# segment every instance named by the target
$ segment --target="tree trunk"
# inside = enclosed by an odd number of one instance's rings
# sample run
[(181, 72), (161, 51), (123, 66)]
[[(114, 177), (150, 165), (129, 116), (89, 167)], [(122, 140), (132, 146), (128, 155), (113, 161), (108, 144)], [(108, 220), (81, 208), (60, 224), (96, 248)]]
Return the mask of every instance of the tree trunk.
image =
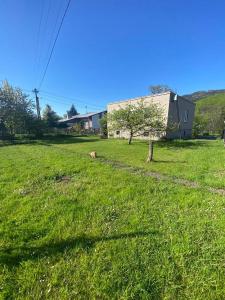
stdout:
[(130, 145), (132, 140), (133, 134), (131, 132), (128, 142), (129, 146)]
[(153, 159), (153, 141), (151, 140), (149, 140), (149, 152), (148, 153), (147, 162), (151, 162)]

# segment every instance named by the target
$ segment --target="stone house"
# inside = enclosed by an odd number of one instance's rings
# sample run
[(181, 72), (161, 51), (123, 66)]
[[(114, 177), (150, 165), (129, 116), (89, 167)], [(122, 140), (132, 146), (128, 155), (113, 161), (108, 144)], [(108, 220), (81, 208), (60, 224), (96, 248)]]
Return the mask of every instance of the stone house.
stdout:
[[(111, 103), (108, 104), (107, 109), (108, 113), (110, 113), (114, 110), (117, 110), (124, 107), (129, 104), (134, 104), (142, 101), (146, 106), (151, 103), (155, 103), (162, 107), (165, 113), (165, 120), (169, 129), (171, 124), (177, 124), (177, 128), (171, 131), (169, 130), (166, 132), (161, 134), (160, 138), (164, 137), (168, 139), (185, 138), (190, 138), (192, 135), (192, 131), (195, 109), (195, 105), (192, 101), (185, 98), (174, 93), (169, 91), (164, 93), (151, 95), (130, 99), (120, 101)], [(109, 137), (120, 138), (128, 138), (128, 133), (119, 129), (115, 131), (109, 131)], [(148, 138), (149, 134), (150, 133), (146, 132), (142, 135), (137, 137), (143, 139)], [(158, 137), (154, 137), (157, 139)]]

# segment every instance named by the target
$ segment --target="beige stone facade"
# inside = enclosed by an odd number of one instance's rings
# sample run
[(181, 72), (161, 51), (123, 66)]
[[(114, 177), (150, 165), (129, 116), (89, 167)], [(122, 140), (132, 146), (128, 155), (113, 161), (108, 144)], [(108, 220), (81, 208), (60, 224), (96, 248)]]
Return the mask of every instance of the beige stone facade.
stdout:
[[(147, 106), (148, 104), (153, 103), (157, 104), (163, 108), (165, 115), (165, 121), (169, 128), (171, 124), (177, 124), (177, 129), (172, 131), (165, 132), (165, 133), (160, 135), (161, 139), (163, 137), (170, 139), (183, 138), (188, 138), (192, 136), (192, 129), (194, 117), (195, 108), (195, 104), (193, 102), (171, 92), (168, 92), (160, 94), (152, 95), (130, 99), (125, 100), (111, 103), (108, 104), (107, 108), (108, 114), (115, 110), (126, 107), (129, 103), (134, 105), (141, 101)], [(119, 129), (116, 131), (109, 131), (109, 137), (120, 138), (128, 138), (128, 133)], [(143, 135), (136, 137), (143, 139), (148, 138), (148, 134), (147, 135)], [(154, 138), (159, 138), (158, 136)]]

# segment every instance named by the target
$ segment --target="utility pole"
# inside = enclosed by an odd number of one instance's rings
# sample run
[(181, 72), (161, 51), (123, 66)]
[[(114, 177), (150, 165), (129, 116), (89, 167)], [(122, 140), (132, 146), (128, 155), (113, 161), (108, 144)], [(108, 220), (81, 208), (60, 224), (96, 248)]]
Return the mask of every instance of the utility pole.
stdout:
[(35, 95), (36, 104), (37, 116), (38, 119), (41, 119), (40, 108), (39, 99), (38, 95), (39, 91), (35, 88), (33, 91)]

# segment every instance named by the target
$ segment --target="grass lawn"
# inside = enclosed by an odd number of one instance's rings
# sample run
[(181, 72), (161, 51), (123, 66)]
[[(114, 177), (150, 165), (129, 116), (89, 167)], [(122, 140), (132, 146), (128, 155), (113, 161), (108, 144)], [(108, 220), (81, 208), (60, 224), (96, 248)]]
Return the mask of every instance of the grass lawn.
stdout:
[(125, 141), (101, 140), (94, 138), (72, 138), (68, 137), (18, 145), (3, 145), (0, 150), (0, 298), (5, 299), (225, 299), (225, 239), (224, 235), (225, 221), (224, 215), (225, 201), (224, 197), (198, 189), (193, 189), (163, 181), (159, 182), (151, 178), (116, 169), (98, 160), (92, 160), (86, 155), (88, 151), (96, 150), (98, 154), (106, 159), (116, 160), (135, 166), (174, 176), (195, 180), (203, 184), (219, 187), (225, 186), (224, 174), (224, 149), (221, 141), (184, 141), (157, 144), (155, 151), (155, 162), (146, 166), (145, 161), (147, 148), (146, 143), (136, 141), (133, 145), (128, 146)]
[(168, 175), (187, 179), (198, 182), (204, 185), (220, 188), (225, 188), (225, 151), (222, 140), (195, 140), (185, 141), (159, 142), (155, 144), (154, 158), (155, 162), (148, 164), (146, 162), (148, 147), (147, 142), (135, 140), (132, 145), (127, 145), (127, 140), (101, 140), (95, 137), (63, 138), (63, 137), (52, 144), (53, 140), (46, 140), (45, 143), (59, 147), (65, 150), (65, 154), (70, 151), (86, 155), (88, 152), (96, 150), (98, 155), (102, 158), (114, 160), (122, 162), (132, 166), (138, 167)]

